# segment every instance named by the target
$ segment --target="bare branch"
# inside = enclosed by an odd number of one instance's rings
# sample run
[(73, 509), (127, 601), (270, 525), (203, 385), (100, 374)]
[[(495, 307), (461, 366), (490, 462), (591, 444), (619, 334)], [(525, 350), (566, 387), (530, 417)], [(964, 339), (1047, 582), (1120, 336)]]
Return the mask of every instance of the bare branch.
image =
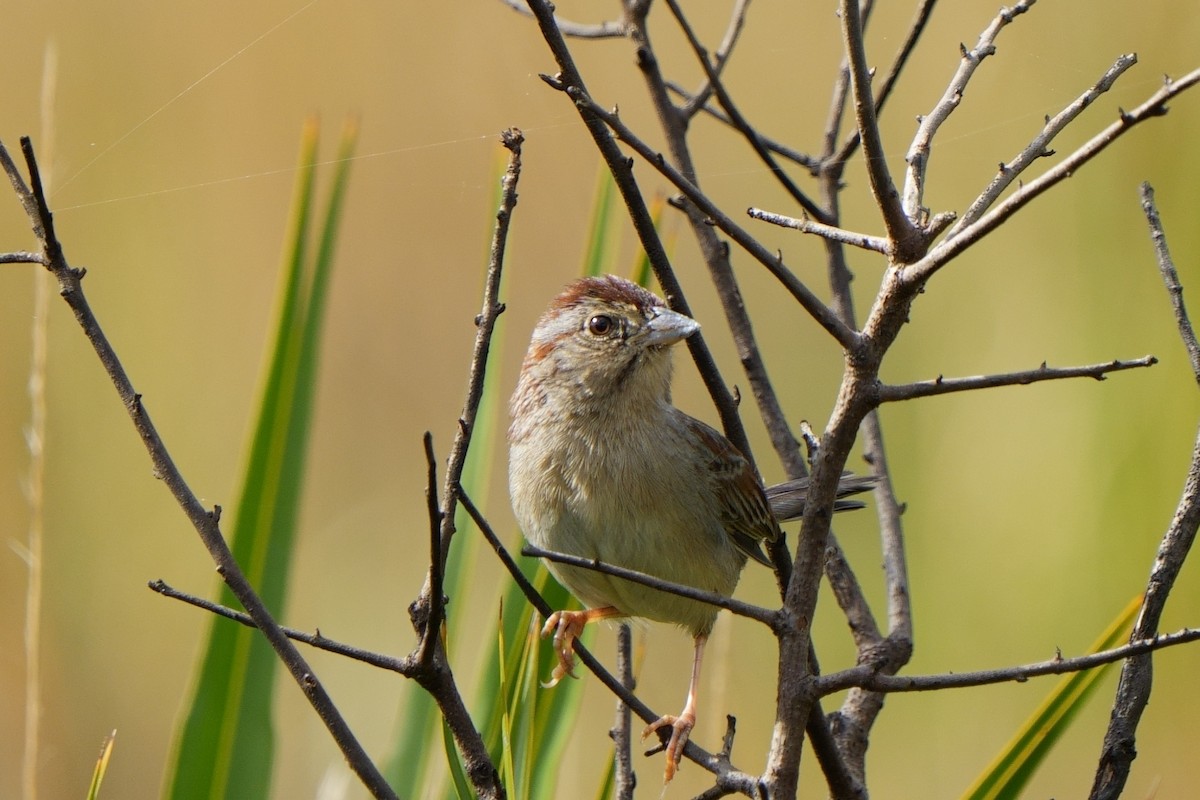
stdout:
[(1194, 376), (1200, 383), (1200, 346), (1186, 310), (1183, 298), (1183, 288), (1168, 247), (1160, 216), (1154, 198), (1154, 191), (1149, 183), (1143, 183), (1140, 189), (1141, 202), (1146, 216), (1160, 271), (1169, 296), (1179, 332), (1189, 356)]
[[(633, 800), (636, 782), (632, 764), (631, 712), (629, 707), (618, 697), (615, 723), (609, 734), (614, 743), (614, 800)], [(624, 687), (631, 693), (636, 689), (633, 667), (632, 644), (632, 632), (628, 623), (621, 623), (618, 628), (617, 640), (617, 663), (616, 670)]]
[(430, 669), (436, 656), (445, 616), (445, 598), (443, 588), (446, 562), (442, 545), (443, 527), (447, 514), (443, 513), (438, 501), (436, 464), (431, 432), (424, 433), (423, 442), (427, 471), (426, 499), (430, 530), (430, 565), (427, 580), (427, 591), (423, 590), (421, 599), (414, 603), (411, 612), (419, 633), (419, 641), (416, 651), (416, 659), (422, 668)]
[(414, 656), (420, 668), (411, 676), (434, 697), (462, 755), (466, 771), (475, 789), (481, 796), (498, 797), (504, 794), (497, 769), (463, 701), (446, 656), (442, 631), (444, 616), (443, 577), (455, 528), (455, 513), (460, 494), (458, 489), (472, 437), (483, 389), (491, 340), (497, 320), (505, 309), (498, 296), (510, 221), (517, 202), (517, 187), (521, 170), (522, 133), (514, 127), (501, 133), (501, 144), (511, 152), (501, 184), (501, 196), (493, 233), (480, 313), (475, 318), (476, 334), (469, 374), (467, 394), (450, 454), (440, 503), (435, 491), (436, 467), (430, 434), (424, 436), (428, 475), (427, 501), (431, 528), (431, 552), (429, 573), (418, 597), (408, 609), (420, 637)]
[(784, 227), (796, 229), (802, 232), (817, 235), (832, 241), (884, 254), (888, 252), (889, 242), (885, 238), (851, 231), (805, 218), (795, 218), (752, 207), (746, 211), (749, 217)]
[[(714, 55), (715, 71), (718, 76), (722, 73), (737, 42), (744, 27), (750, 0), (735, 0), (724, 36)], [(711, 81), (706, 79), (702, 86), (689, 97), (685, 105), (680, 111), (684, 119), (690, 119), (700, 110), (705, 110), (713, 88)], [(666, 88), (673, 89), (669, 82), (665, 82)]]
[(37, 253), (17, 251), (19, 252), (0, 253), (0, 264), (38, 264), (44, 266), (49, 266), (43, 257)]
[(838, 8), (842, 23), (844, 47), (849, 60), (849, 72), (851, 95), (872, 193), (881, 212), (894, 255), (901, 263), (908, 263), (918, 257), (925, 247), (924, 237), (914, 225), (915, 214), (907, 215), (886, 163), (886, 154), (879, 131), (876, 107), (871, 91), (871, 73), (867, 62), (858, 0), (839, 0)]
[[(1114, 800), (1122, 793), (1136, 752), (1136, 730), (1152, 689), (1152, 658), (1148, 653), (1129, 660), (1123, 666), (1091, 793), (1090, 800)], [(1160, 543), (1149, 577), (1143, 603), (1131, 635), (1131, 641), (1151, 639), (1157, 631), (1163, 609), (1195, 540), (1200, 523), (1200, 434), (1198, 432), (1184, 488), (1172, 520)], [(1165, 237), (1150, 187), (1144, 184), (1142, 188), (1142, 202), (1156, 247), (1160, 270), (1173, 304), (1182, 337), (1190, 351), (1195, 342), (1191, 324), (1183, 307), (1177, 276), (1165, 245)]]
[[(623, 20), (615, 20), (598, 23), (581, 23), (567, 20), (555, 15), (554, 19), (556, 24), (563, 35), (572, 38), (590, 39), (623, 38), (627, 35), (627, 23)], [(526, 16), (533, 16), (527, 4), (521, 0), (499, 0), (502, 4)]]
[[(298, 641), (318, 649), (410, 677), (414, 672), (414, 662), (409, 658), (400, 658), (365, 650), (330, 639), (319, 632), (310, 633), (281, 625), (280, 630), (291, 640)], [(253, 619), (247, 614), (172, 587), (160, 579), (147, 583), (151, 590), (165, 597), (180, 601), (251, 628), (258, 627)]]
[(1109, 90), (1120, 76), (1137, 61), (1136, 54), (1128, 54), (1120, 57), (1099, 80), (1053, 118), (1048, 118), (1041, 132), (1019, 153), (1009, 163), (1002, 163), (996, 176), (949, 231), (946, 238), (951, 238), (976, 220), (994, 204), (1006, 188), (1035, 161), (1053, 155), (1050, 144), (1057, 135), (1101, 95)]
[[(926, 27), (937, 0), (921, 0), (907, 34), (887, 74), (880, 83), (879, 89), (875, 94), (876, 115), (881, 114), (884, 106)], [(852, 131), (836, 154), (832, 154), (833, 137), (836, 136), (838, 116), (833, 116), (826, 132), (827, 145), (832, 162), (843, 163), (849, 159), (860, 142), (858, 130)], [(839, 109), (844, 101), (844, 95), (834, 95), (843, 98), (839, 103)]]
[(720, 594), (665, 580), (649, 574), (593, 559), (547, 550), (528, 544), (522, 548), (522, 555), (544, 559), (621, 578), (665, 592), (712, 605), (728, 610), (732, 613), (755, 620), (773, 628), (779, 624), (778, 615), (773, 611)]
[(869, 665), (857, 666), (844, 671), (818, 677), (815, 682), (821, 695), (856, 687), (887, 693), (926, 691), (971, 687), (1010, 682), (1024, 682), (1034, 677), (1074, 673), (1170, 647), (1200, 640), (1200, 629), (1184, 629), (1175, 633), (1136, 639), (1123, 646), (1091, 654), (1070, 658), (1055, 657), (1049, 660), (1026, 665), (967, 672), (957, 672), (920, 676), (892, 676), (880, 674)]
[(1036, 369), (1008, 373), (947, 379), (940, 376), (936, 379), (902, 385), (879, 385), (878, 390), (879, 402), (894, 402), (957, 392), (1006, 386), (1025, 385), (1050, 380), (1085, 377), (1103, 381), (1109, 373), (1131, 369), (1150, 367), (1158, 362), (1156, 357), (1148, 355), (1134, 360), (1115, 360), (1098, 364), (1055, 368), (1050, 367), (1044, 362)]
[[(722, 241), (703, 213), (695, 205), (678, 202), (673, 204), (684, 212), (717, 292), (760, 415), (766, 426), (776, 453), (790, 474), (803, 467), (798, 455), (795, 438), (769, 378), (733, 267), (728, 244)], [(671, 159), (682, 176), (695, 186), (699, 186), (697, 173), (687, 140), (684, 114), (672, 104), (652, 46), (645, 20), (646, 4), (639, 15), (631, 14), (631, 38), (637, 48), (638, 63), (665, 136)], [(755, 467), (749, 444), (740, 430), (727, 430), (727, 437)], [(714, 72), (709, 72), (715, 86), (722, 91)], [(683, 17), (679, 14), (680, 24), (687, 27)]]
[(1164, 115), (1167, 111), (1166, 101), (1200, 83), (1200, 68), (1175, 81), (1167, 79), (1163, 87), (1131, 112), (1121, 111), (1117, 120), (1041, 176), (1027, 183), (972, 224), (962, 229), (954, 238), (940, 242), (922, 259), (907, 270), (906, 280), (922, 286), (933, 274), (956, 256), (991, 232), (1036, 197), (1074, 174), (1081, 167), (1141, 122)]
[(706, 51), (699, 41), (679, 6), (677, 0), (666, 0), (668, 6), (704, 69), (708, 83), (736, 130), (740, 132), (782, 187), (805, 212), (821, 221), (829, 221), (825, 212), (802, 191), (781, 168), (770, 151), (761, 141), (756, 130), (744, 117), (723, 85), (718, 71), (710, 62)]
[[(796, 163), (814, 174), (820, 167), (820, 162), (817, 158), (799, 151), (777, 140), (758, 132), (759, 141), (771, 152)], [(671, 92), (679, 96), (684, 102), (684, 108), (690, 110), (697, 101), (697, 97), (672, 81), (666, 81), (665, 86)], [(720, 122), (730, 127), (734, 127), (733, 122), (721, 109), (714, 107), (706, 102), (697, 108)]]
[(995, 40), (1000, 31), (1016, 17), (1028, 11), (1036, 0), (1022, 0), (1011, 7), (1003, 7), (997, 16), (981, 34), (975, 47), (971, 51), (960, 45), (962, 55), (959, 67), (941, 99), (928, 114), (921, 118), (917, 132), (906, 156), (907, 167), (903, 201), (903, 208), (910, 218), (917, 219), (922, 213), (922, 202), (933, 137), (941, 126), (960, 103), (967, 86), (976, 69), (985, 58), (995, 53)]
[(467, 394), (447, 464), (447, 472), (440, 500), (435, 492), (436, 468), (430, 435), (426, 433), (424, 443), (428, 473), (427, 499), (430, 522), (434, 530), (429, 574), (419, 596), (409, 610), (420, 635), (416, 656), (422, 665), (430, 668), (440, 646), (441, 628), (444, 619), (443, 576), (455, 530), (454, 519), (458, 495), (452, 488), (458, 485), (464, 468), (482, 396), (491, 341), (497, 320), (506, 308), (499, 300), (499, 289), (510, 222), (517, 202), (517, 190), (521, 169), (521, 147), (524, 141), (522, 132), (513, 127), (501, 133), (501, 143), (511, 153), (501, 184), (501, 196), (492, 238), (480, 313), (475, 317), (476, 335), (469, 371)]

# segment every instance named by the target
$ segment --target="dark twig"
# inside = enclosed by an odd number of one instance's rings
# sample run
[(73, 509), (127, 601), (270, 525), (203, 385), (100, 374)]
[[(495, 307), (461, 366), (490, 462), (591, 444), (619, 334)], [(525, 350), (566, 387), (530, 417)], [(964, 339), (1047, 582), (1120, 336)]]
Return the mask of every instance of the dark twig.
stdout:
[(501, 198), (492, 239), (480, 313), (475, 317), (476, 335), (469, 371), (467, 394), (448, 461), (445, 481), (439, 502), (434, 485), (436, 467), (429, 433), (425, 437), (425, 450), (429, 468), (428, 505), (431, 524), (437, 527), (429, 574), (420, 594), (410, 610), (421, 636), (418, 652), (420, 663), (429, 664), (439, 643), (444, 610), (441, 585), (455, 528), (454, 516), (458, 497), (451, 487), (458, 486), (466, 460), (482, 395), (491, 340), (497, 320), (505, 308), (498, 298), (509, 225), (517, 202), (517, 185), (520, 177), (523, 134), (513, 127), (501, 134), (502, 145), (510, 151), (510, 158), (501, 182)]
[(480, 313), (475, 317), (476, 335), (469, 373), (467, 395), (459, 421), (458, 431), (449, 456), (442, 497), (444, 517), (441, 536), (442, 560), (446, 560), (454, 526), (453, 521), (457, 496), (453, 489), (460, 481), (482, 397), (491, 341), (498, 318), (506, 309), (499, 299), (499, 290), (510, 223), (518, 200), (517, 187), (521, 170), (521, 147), (524, 141), (522, 132), (514, 127), (501, 133), (501, 142), (510, 152), (508, 164), (501, 182), (501, 198), (492, 239)]
[(1135, 639), (1120, 647), (1072, 658), (1056, 657), (1050, 660), (1024, 665), (969, 672), (957, 672), (920, 676), (897, 676), (880, 674), (870, 665), (861, 665), (839, 672), (821, 676), (816, 679), (816, 688), (821, 695), (856, 687), (887, 693), (929, 691), (980, 686), (1010, 682), (1021, 682), (1040, 676), (1074, 673), (1145, 654), (1168, 647), (1200, 640), (1200, 629), (1184, 629), (1174, 633)]
[[(761, 141), (755, 128), (746, 120), (723, 85), (718, 70), (710, 61), (706, 50), (700, 42), (678, 4), (677, 0), (666, 0), (668, 6), (702, 66), (708, 83), (733, 126), (740, 133), (783, 188), (806, 213), (823, 222), (828, 222), (825, 212), (802, 190), (797, 186), (780, 166), (769, 149)], [(663, 81), (663, 93), (665, 96), (665, 81)]]
[[(750, 0), (735, 0), (732, 7), (729, 22), (722, 40), (714, 54), (715, 72), (720, 75), (728, 61), (744, 27)], [(712, 83), (706, 79), (703, 84), (694, 94), (688, 95), (684, 106), (679, 111), (684, 120), (689, 120), (700, 110), (705, 110), (713, 89)], [(682, 96), (686, 93), (681, 92), (668, 81), (664, 81), (664, 86), (667, 90), (675, 91)]]
[(29, 217), (34, 234), (41, 244), (43, 262), (58, 282), (60, 294), (70, 307), (113, 384), (150, 457), (155, 473), (165, 484), (195, 529), (214, 562), (218, 572), (261, 631), (328, 729), (357, 776), (375, 797), (394, 798), (394, 794), (355, 737), (314, 672), (280, 628), (240, 568), (229, 549), (219, 526), (220, 507), (210, 511), (201, 504), (177, 468), (148, 413), (90, 307), (82, 287), (83, 270), (74, 269), (68, 263), (56, 235), (31, 141), (24, 136), (20, 141), (31, 183), (27, 187), (6, 149), (0, 143), (0, 164), (7, 173)]
[(433, 539), (429, 574), (418, 597), (409, 608), (420, 639), (413, 657), (421, 667), (412, 677), (435, 698), (462, 755), (467, 774), (480, 796), (501, 797), (505, 794), (497, 770), (482, 739), (463, 703), (445, 652), (441, 632), (445, 603), (441, 585), (452, 539), (456, 531), (454, 519), (460, 495), (458, 489), (469, 448), (482, 395), (491, 341), (496, 322), (505, 309), (498, 297), (510, 221), (517, 202), (517, 185), (520, 177), (522, 133), (514, 127), (501, 134), (501, 143), (511, 153), (501, 184), (501, 197), (493, 233), (480, 313), (475, 318), (476, 336), (469, 372), (467, 395), (447, 464), (446, 475), (440, 500), (434, 495), (435, 465), (430, 436), (426, 433), (425, 444), (429, 473), (429, 513)]
[[(904, 41), (898, 51), (888, 72), (879, 84), (879, 88), (875, 93), (875, 106), (877, 116), (881, 113), (892, 91), (926, 27), (937, 0), (921, 0), (915, 13)], [(839, 150), (832, 158), (833, 162), (843, 163), (849, 159), (860, 142), (858, 130), (853, 130)], [(835, 127), (827, 133), (831, 137), (836, 131)]]
[(605, 110), (584, 94), (576, 93), (576, 102), (612, 129), (615, 135), (646, 160), (703, 212), (719, 228), (771, 272), (810, 315), (845, 348), (850, 349), (857, 345), (857, 334), (843, 323), (812, 291), (784, 266), (779, 255), (768, 250), (751, 235), (720, 210), (707, 196), (669, 164), (625, 125), (617, 114)]
[(922, 255), (925, 246), (924, 238), (914, 224), (915, 214), (907, 215), (886, 163), (886, 155), (878, 125), (876, 106), (871, 90), (870, 74), (865, 51), (859, 0), (839, 0), (838, 8), (842, 23), (843, 42), (848, 59), (851, 95), (872, 193), (881, 212), (891, 245), (891, 249), (899, 263), (909, 263)]
[[(1090, 800), (1115, 800), (1123, 791), (1136, 750), (1136, 730), (1152, 689), (1152, 659), (1148, 650), (1145, 655), (1130, 659), (1123, 666), (1091, 793)], [(1131, 635), (1131, 641), (1151, 639), (1157, 631), (1163, 609), (1195, 540), (1200, 523), (1200, 435), (1198, 433), (1184, 488), (1172, 520), (1160, 543), (1150, 574), (1142, 606)], [(1171, 299), (1181, 337), (1191, 356), (1196, 345), (1194, 331), (1183, 307), (1177, 272), (1166, 246), (1165, 237), (1150, 185), (1142, 184), (1141, 199), (1155, 245), (1160, 271)], [(1193, 357), (1193, 376), (1200, 383), (1200, 363)]]
[[(414, 661), (410, 658), (400, 658), (369, 651), (327, 638), (318, 631), (311, 633), (280, 625), (280, 630), (291, 640), (298, 641), (318, 649), (346, 657), (376, 667), (409, 676), (414, 673)], [(183, 602), (248, 627), (258, 627), (253, 619), (247, 614), (175, 588), (159, 579), (147, 583), (151, 590), (165, 597)]]
[[(446, 562), (443, 556), (442, 533), (445, 516), (440, 508), (437, 491), (436, 461), (431, 432), (424, 433), (423, 442), (427, 468), (426, 500), (430, 529), (430, 566), (428, 576), (428, 598), (424, 606), (424, 617), (419, 624), (420, 640), (416, 650), (416, 660), (424, 668), (430, 668), (435, 657), (445, 618), (445, 599), (443, 587)], [(420, 609), (423, 604), (414, 604)]]
[[(797, 150), (777, 140), (766, 136), (761, 132), (757, 134), (761, 143), (773, 153), (794, 162), (804, 168), (814, 173), (820, 168), (820, 162), (817, 158)], [(666, 81), (665, 86), (672, 93), (683, 99), (685, 110), (690, 110), (696, 103), (697, 97), (673, 81)], [(706, 103), (698, 108), (709, 116), (727, 126), (734, 127), (732, 120), (720, 109)]]
[(1049, 367), (1045, 362), (1035, 369), (1009, 373), (946, 379), (940, 376), (932, 380), (900, 385), (880, 385), (877, 390), (879, 403), (894, 402), (957, 392), (1007, 386), (1026, 385), (1042, 381), (1084, 377), (1103, 381), (1109, 373), (1131, 369), (1150, 367), (1157, 363), (1158, 359), (1151, 354), (1137, 359), (1112, 361), (1096, 364), (1071, 367)]
[(534, 557), (614, 576), (650, 587), (665, 592), (719, 607), (739, 616), (750, 618), (773, 628), (779, 623), (777, 613), (721, 594), (667, 581), (649, 574), (588, 558), (547, 550), (530, 545), (522, 547), (522, 555)]

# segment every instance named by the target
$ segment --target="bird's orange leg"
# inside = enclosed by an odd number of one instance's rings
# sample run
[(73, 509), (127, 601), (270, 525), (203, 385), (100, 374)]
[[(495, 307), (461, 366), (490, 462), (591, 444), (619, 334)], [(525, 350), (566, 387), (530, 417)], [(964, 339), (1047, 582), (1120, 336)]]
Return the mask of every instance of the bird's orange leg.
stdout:
[(575, 677), (574, 672), (575, 657), (573, 650), (573, 641), (582, 634), (585, 624), (594, 620), (626, 616), (613, 606), (579, 611), (558, 611), (549, 616), (540, 634), (544, 637), (554, 633), (554, 647), (559, 662), (553, 671), (549, 681), (543, 684), (544, 689), (553, 687), (565, 676)]
[(644, 739), (662, 727), (669, 726), (673, 729), (665, 749), (667, 760), (664, 777), (664, 785), (672, 780), (678, 767), (691, 731), (695, 725), (699, 678), (702, 659), (707, 639), (706, 633), (695, 636), (693, 665), (687, 698), (684, 709), (678, 716), (667, 715), (660, 718), (646, 727), (641, 735)]

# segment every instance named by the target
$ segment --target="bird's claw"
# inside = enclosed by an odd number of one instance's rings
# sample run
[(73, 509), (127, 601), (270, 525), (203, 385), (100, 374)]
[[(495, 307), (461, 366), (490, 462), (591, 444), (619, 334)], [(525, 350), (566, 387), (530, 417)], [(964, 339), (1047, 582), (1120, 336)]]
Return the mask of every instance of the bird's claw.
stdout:
[(679, 716), (666, 715), (646, 726), (642, 733), (643, 740), (661, 728), (671, 726), (672, 733), (665, 747), (667, 762), (664, 774), (664, 785), (672, 780), (678, 768), (691, 731), (695, 724), (695, 715), (685, 712)]
[(573, 649), (573, 642), (581, 633), (588, 618), (585, 612), (571, 611), (558, 611), (549, 616), (541, 632), (543, 638), (554, 633), (553, 646), (559, 662), (553, 670), (549, 681), (542, 683), (543, 688), (552, 688), (564, 677), (569, 676), (573, 678), (577, 677), (574, 672), (575, 660)]

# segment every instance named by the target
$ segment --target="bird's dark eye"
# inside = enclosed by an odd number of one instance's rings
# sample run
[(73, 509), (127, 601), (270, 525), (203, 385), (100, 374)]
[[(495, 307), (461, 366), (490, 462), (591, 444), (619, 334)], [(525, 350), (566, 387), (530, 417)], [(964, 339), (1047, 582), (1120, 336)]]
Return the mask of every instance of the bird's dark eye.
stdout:
[(606, 335), (614, 329), (615, 323), (612, 317), (605, 315), (597, 315), (590, 318), (587, 323), (587, 329), (592, 335), (602, 336)]

